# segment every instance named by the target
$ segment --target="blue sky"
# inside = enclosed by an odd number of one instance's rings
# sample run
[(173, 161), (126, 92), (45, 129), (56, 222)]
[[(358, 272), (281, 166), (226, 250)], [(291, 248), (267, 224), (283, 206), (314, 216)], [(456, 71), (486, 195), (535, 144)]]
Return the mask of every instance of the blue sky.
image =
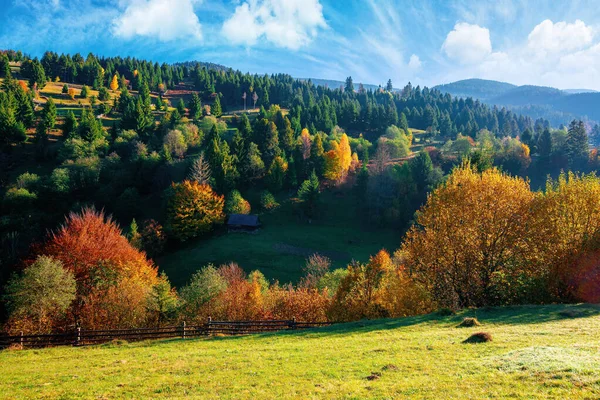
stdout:
[(34, 56), (41, 56), (45, 50), (69, 53), (133, 56), (167, 62), (191, 60), (210, 61), (253, 73), (287, 72), (296, 77), (311, 77), (342, 80), (350, 74), (356, 82), (384, 84), (390, 77), (398, 88), (409, 82), (428, 86), (473, 77), (501, 80), (517, 84), (531, 84), (570, 88), (600, 89), (600, 8), (597, 1), (479, 0), (232, 0), (0, 0), (0, 48), (20, 49)]

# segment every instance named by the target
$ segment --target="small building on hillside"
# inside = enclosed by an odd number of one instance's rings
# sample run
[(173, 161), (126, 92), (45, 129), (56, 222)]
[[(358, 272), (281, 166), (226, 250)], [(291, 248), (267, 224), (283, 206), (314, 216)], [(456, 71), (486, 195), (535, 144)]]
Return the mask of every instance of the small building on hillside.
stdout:
[(228, 218), (227, 223), (228, 231), (232, 232), (253, 232), (257, 230), (261, 225), (258, 215), (231, 214)]

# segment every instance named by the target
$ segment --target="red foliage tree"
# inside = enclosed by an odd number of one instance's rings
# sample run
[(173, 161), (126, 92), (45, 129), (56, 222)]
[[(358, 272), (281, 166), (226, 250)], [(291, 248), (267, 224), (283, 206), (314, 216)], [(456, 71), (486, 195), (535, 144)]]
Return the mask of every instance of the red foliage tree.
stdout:
[[(77, 284), (77, 299), (72, 310), (75, 318), (88, 326), (110, 326), (114, 321), (118, 326), (135, 325), (142, 323), (144, 300), (152, 286), (158, 282), (157, 269), (144, 253), (133, 247), (123, 235), (117, 224), (103, 213), (87, 207), (80, 213), (71, 213), (58, 231), (53, 233), (41, 250), (41, 254), (47, 255), (61, 261), (66, 269), (74, 273)], [(136, 298), (136, 301), (120, 301), (118, 307), (115, 300)]]

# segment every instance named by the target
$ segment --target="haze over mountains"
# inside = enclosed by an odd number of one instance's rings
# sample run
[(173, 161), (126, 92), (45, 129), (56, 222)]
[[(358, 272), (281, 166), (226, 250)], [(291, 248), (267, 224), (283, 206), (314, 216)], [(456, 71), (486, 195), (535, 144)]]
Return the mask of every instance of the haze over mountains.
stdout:
[(572, 89), (562, 90), (550, 87), (528, 85), (518, 86), (508, 83), (490, 80), (476, 79), (468, 79), (446, 84), (434, 86), (434, 89), (459, 97), (473, 97), (486, 103), (506, 107), (516, 112), (531, 116), (533, 118), (546, 118), (554, 125), (566, 124), (576, 118), (581, 118), (590, 122), (600, 121), (600, 93), (596, 91), (587, 89)]

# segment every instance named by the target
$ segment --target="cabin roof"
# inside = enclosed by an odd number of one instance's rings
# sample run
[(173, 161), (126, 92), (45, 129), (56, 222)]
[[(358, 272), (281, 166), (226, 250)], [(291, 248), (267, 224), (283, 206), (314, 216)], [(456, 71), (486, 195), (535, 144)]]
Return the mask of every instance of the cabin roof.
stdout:
[(256, 227), (260, 226), (260, 222), (258, 216), (256, 215), (232, 214), (228, 218), (227, 224), (230, 225), (241, 226)]

